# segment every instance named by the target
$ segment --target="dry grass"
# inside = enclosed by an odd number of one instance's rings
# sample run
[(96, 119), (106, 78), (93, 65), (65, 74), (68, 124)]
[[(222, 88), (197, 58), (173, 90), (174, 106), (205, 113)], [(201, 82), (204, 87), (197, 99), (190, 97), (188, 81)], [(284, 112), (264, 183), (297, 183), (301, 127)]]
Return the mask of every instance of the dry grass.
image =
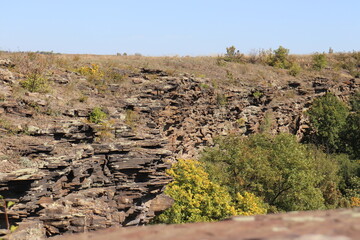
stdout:
[[(102, 82), (98, 81), (92, 83), (97, 87), (99, 91), (106, 93), (106, 88), (102, 85), (111, 83), (122, 84), (127, 82), (126, 72), (136, 73), (142, 68), (158, 69), (166, 72), (170, 75), (179, 75), (185, 73), (198, 77), (207, 78), (210, 82), (214, 82), (218, 85), (227, 84), (238, 85), (255, 83), (259, 85), (277, 85), (277, 82), (287, 81), (293, 79), (288, 70), (279, 69), (266, 65), (266, 59), (270, 53), (269, 51), (259, 51), (243, 57), (244, 63), (220, 61), (219, 65), (219, 57), (212, 57), (208, 56), (198, 57), (181, 57), (177, 56), (169, 57), (124, 56), (106, 55), (87, 55), (59, 54), (47, 55), (32, 53), (2, 53), (1, 57), (10, 58), (15, 64), (14, 71), (25, 77), (30, 74), (37, 73), (45, 76), (53, 74), (59, 70), (66, 70), (70, 72), (75, 72), (79, 69), (95, 64), (99, 66), (99, 71), (103, 72), (105, 81)], [(353, 53), (339, 53), (325, 54), (328, 64), (325, 68), (319, 71), (315, 71), (312, 67), (312, 55), (290, 55), (289, 59), (298, 64), (301, 68), (301, 72), (295, 77), (298, 79), (307, 79), (314, 75), (327, 77), (331, 79), (345, 76), (354, 77), (360, 72), (360, 54), (355, 52)], [(120, 74), (119, 70), (125, 72)]]

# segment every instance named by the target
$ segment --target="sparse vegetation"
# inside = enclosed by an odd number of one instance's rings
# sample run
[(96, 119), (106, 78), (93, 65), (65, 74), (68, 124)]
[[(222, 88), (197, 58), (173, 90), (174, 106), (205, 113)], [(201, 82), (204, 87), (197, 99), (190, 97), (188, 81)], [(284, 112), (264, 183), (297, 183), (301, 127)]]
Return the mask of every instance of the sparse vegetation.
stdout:
[(256, 99), (259, 99), (262, 95), (263, 97), (263, 93), (258, 91), (256, 91), (253, 93), (253, 97)]
[(136, 128), (137, 121), (139, 120), (139, 115), (135, 111), (131, 109), (127, 109), (125, 113), (125, 123), (129, 126), (133, 128)]
[(302, 70), (301, 66), (299, 64), (295, 63), (293, 63), (289, 70), (289, 74), (292, 76), (296, 77)]
[(239, 63), (244, 61), (244, 54), (240, 53), (240, 51), (238, 50), (233, 46), (226, 48), (226, 53), (224, 58), (223, 59), (224, 61), (233, 62), (239, 62)]
[(104, 76), (104, 72), (100, 70), (100, 66), (97, 64), (92, 64), (89, 66), (84, 66), (77, 69), (75, 70), (79, 73), (85, 76), (87, 76), (90, 81), (94, 81), (95, 82), (101, 80)]
[(10, 225), (8, 213), (8, 209), (12, 207), (15, 203), (16, 202), (10, 201), (5, 201), (4, 197), (1, 194), (0, 196), (0, 207), (4, 208), (3, 209), (4, 214), (5, 218), (6, 227), (7, 229), (12, 231), (16, 230), (16, 227), (12, 225)]
[(95, 107), (92, 111), (89, 116), (89, 120), (90, 122), (98, 124), (103, 122), (104, 120), (108, 118), (108, 115), (99, 107)]
[(221, 93), (218, 93), (216, 96), (216, 100), (218, 105), (223, 106), (225, 106), (227, 103), (227, 99), (225, 95)]
[(321, 54), (319, 53), (315, 53), (312, 58), (313, 59), (313, 63), (312, 65), (314, 69), (319, 71), (320, 70), (326, 67), (328, 63), (326, 57), (327, 56), (323, 53)]
[(96, 128), (96, 130), (97, 132), (95, 141), (102, 142), (114, 139), (114, 132), (115, 128), (114, 127), (115, 121), (110, 119), (111, 120), (101, 121), (100, 123)]
[(39, 74), (35, 73), (31, 74), (29, 74), (26, 79), (20, 82), (21, 86), (31, 92), (39, 92), (43, 93), (48, 91), (48, 80), (44, 77)]
[(286, 69), (290, 69), (292, 65), (292, 64), (289, 59), (289, 49), (287, 49), (281, 46), (279, 46), (279, 48), (273, 51), (274, 52), (270, 54), (268, 58), (268, 63), (269, 65), (277, 68)]

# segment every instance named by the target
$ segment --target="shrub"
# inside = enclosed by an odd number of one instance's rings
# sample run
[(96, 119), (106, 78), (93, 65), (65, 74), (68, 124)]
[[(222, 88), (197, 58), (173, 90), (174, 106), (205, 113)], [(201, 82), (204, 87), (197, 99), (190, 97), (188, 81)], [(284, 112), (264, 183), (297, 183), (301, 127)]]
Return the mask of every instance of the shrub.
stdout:
[(295, 77), (296, 76), (300, 73), (302, 69), (300, 65), (296, 63), (293, 63), (289, 70), (289, 73), (290, 75)]
[(350, 97), (350, 99), (349, 103), (350, 101), (351, 110), (355, 112), (360, 112), (360, 91), (359, 91), (355, 93)]
[(336, 58), (338, 62), (338, 66), (348, 71), (351, 76), (358, 78), (360, 77), (360, 52), (355, 52), (355, 51), (352, 53), (340, 53), (336, 55)]
[(233, 46), (226, 48), (226, 52), (225, 57), (221, 58), (222, 59), (227, 62), (244, 62), (244, 54), (240, 53), (239, 50), (235, 50), (237, 49)]
[(328, 93), (323, 96), (316, 98), (313, 102), (311, 107), (307, 112), (312, 127), (314, 131), (314, 135), (312, 141), (316, 144), (325, 146), (327, 152), (336, 152), (339, 148), (341, 144), (340, 137), (341, 132), (343, 131), (346, 124), (346, 120), (349, 113), (349, 110), (345, 103), (344, 103), (331, 93)]
[(346, 124), (341, 134), (342, 146), (343, 146), (342, 151), (348, 153), (352, 158), (356, 159), (360, 159), (360, 111), (357, 112), (349, 114), (346, 120)]
[(315, 53), (312, 57), (313, 65), (312, 63), (313, 69), (318, 70), (320, 70), (326, 67), (328, 63), (327, 62), (326, 56), (325, 54)]
[(26, 79), (26, 80), (21, 81), (20, 84), (21, 86), (31, 92), (47, 92), (48, 90), (48, 80), (40, 75), (41, 74), (34, 73), (33, 74), (29, 74)]
[(292, 64), (289, 60), (289, 49), (287, 49), (281, 46), (279, 46), (279, 48), (273, 51), (273, 53), (269, 55), (268, 62), (269, 65), (277, 68), (286, 69), (290, 69), (292, 65)]
[(114, 129), (115, 131), (114, 125), (116, 123), (112, 120), (102, 120), (99, 125), (98, 124), (95, 128), (96, 132), (96, 136), (95, 141), (101, 142), (110, 140), (114, 138)]
[(349, 101), (351, 109), (352, 112), (349, 114), (346, 120), (346, 124), (344, 129), (341, 135), (341, 137), (345, 151), (353, 158), (356, 159), (360, 159), (360, 92), (357, 92), (351, 96)]
[(172, 197), (175, 201), (173, 206), (157, 217), (156, 222), (169, 223), (177, 223), (194, 222), (219, 220), (231, 215), (235, 214), (235, 210), (229, 203), (231, 202), (231, 198), (225, 189), (214, 183), (209, 180), (208, 175), (202, 168), (199, 162), (192, 160), (179, 160), (167, 173), (174, 178), (174, 181), (166, 187), (165, 193)]
[(229, 47), (227, 47), (226, 50), (226, 56), (229, 57), (235, 57), (237, 52), (236, 53), (236, 48), (233, 46)]
[(235, 205), (236, 214), (239, 215), (243, 215), (247, 216), (251, 215), (266, 214), (268, 206), (258, 197), (254, 194), (249, 192), (244, 192), (244, 194), (237, 193), (236, 195), (235, 202), (234, 207)]
[(228, 101), (226, 95), (222, 94), (223, 93), (218, 93), (216, 96), (216, 100), (218, 105), (223, 106), (227, 105)]
[(98, 124), (102, 122), (108, 117), (106, 113), (102, 111), (103, 110), (99, 107), (95, 107), (92, 111), (89, 116), (89, 120), (90, 122)]
[(351, 206), (354, 207), (360, 207), (360, 198), (358, 197), (352, 197), (351, 200)]
[(155, 218), (153, 222), (162, 223), (182, 223), (189, 222), (212, 221), (220, 220), (232, 215), (246, 215), (267, 213), (261, 200), (251, 193), (237, 194), (234, 200), (224, 187), (210, 181), (208, 173), (205, 172), (201, 163), (194, 160), (180, 160), (171, 168), (167, 172), (175, 180), (167, 186), (165, 192), (175, 200), (174, 205), (163, 213)]
[(259, 91), (256, 91), (252, 94), (255, 99), (260, 99), (261, 96), (263, 96), (263, 93)]
[(90, 64), (92, 65), (88, 66), (81, 67), (75, 70), (77, 72), (83, 75), (88, 77), (89, 80), (99, 80), (103, 78), (104, 76), (104, 75), (103, 71), (100, 70), (100, 66), (96, 64)]
[(273, 210), (285, 211), (319, 209), (324, 208), (328, 196), (325, 191), (331, 184), (336, 187), (339, 180), (336, 176), (338, 170), (338, 166), (327, 158), (325, 154), (321, 154), (297, 142), (295, 137), (289, 134), (281, 134), (274, 137), (263, 134), (255, 134), (246, 138), (235, 135), (219, 138), (216, 141), (216, 147), (206, 149), (202, 154), (201, 160), (206, 164), (206, 168), (212, 181), (228, 188), (233, 198), (239, 192), (249, 192), (263, 198), (265, 203), (269, 204)]

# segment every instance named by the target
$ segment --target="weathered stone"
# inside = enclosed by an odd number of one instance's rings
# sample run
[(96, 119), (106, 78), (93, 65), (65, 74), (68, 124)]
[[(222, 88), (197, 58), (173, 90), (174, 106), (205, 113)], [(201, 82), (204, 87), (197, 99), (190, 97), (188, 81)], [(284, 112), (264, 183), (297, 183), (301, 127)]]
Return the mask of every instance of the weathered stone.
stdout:
[(0, 59), (0, 67), (13, 67), (15, 66), (11, 60), (9, 59)]
[[(0, 84), (10, 87), (5, 91), (0, 87), (6, 98), (0, 104), (2, 114), (22, 119), (30, 141), (13, 144), (10, 150), (20, 155), (19, 165), (23, 161), (32, 163), (22, 165), (32, 169), (0, 174), (0, 192), (7, 200), (16, 199), (17, 203), (11, 208), (10, 223), (18, 223), (27, 219), (36, 219), (42, 222), (48, 237), (66, 232), (79, 232), (98, 229), (116, 225), (127, 226), (144, 224), (171, 204), (171, 200), (162, 195), (164, 187), (170, 180), (165, 171), (169, 166), (166, 162), (179, 157), (186, 158), (195, 158), (202, 148), (213, 145), (213, 138), (219, 135), (238, 134), (248, 135), (259, 131), (261, 125), (267, 122), (270, 133), (287, 132), (296, 133), (300, 139), (310, 126), (303, 113), (315, 98), (329, 89), (346, 98), (360, 87), (359, 82), (355, 80), (333, 82), (324, 78), (311, 79), (307, 82), (290, 82), (270, 84), (266, 87), (253, 86), (242, 83), (241, 87), (225, 86), (219, 88), (209, 87), (205, 89), (204, 84), (210, 84), (206, 79), (196, 78), (187, 74), (180, 76), (169, 76), (161, 70), (142, 69), (139, 73), (126, 73), (130, 79), (143, 79), (137, 84), (132, 84), (130, 90), (115, 94), (123, 89), (123, 85), (113, 84), (106, 87), (113, 93), (106, 96), (98, 94), (94, 100), (90, 98), (99, 90), (90, 86), (75, 73), (56, 74), (55, 78), (62, 77), (70, 80), (74, 77), (83, 83), (78, 86), (79, 90), (86, 92), (91, 100), (108, 109), (110, 126), (90, 123), (86, 120), (92, 110), (88, 105), (82, 107), (79, 103), (62, 106), (62, 115), (51, 120), (38, 118), (35, 110), (27, 107), (27, 101), (50, 98), (41, 94), (31, 94), (20, 100), (11, 99), (12, 85), (5, 82)], [(40, 107), (47, 107), (44, 102), (39, 102)], [(0, 217), (0, 226), (5, 226), (3, 221)], [(102, 139), (103, 135), (112, 137)], [(58, 96), (60, 102), (65, 100)]]
[(8, 71), (10, 70), (0, 68), (0, 81), (8, 82), (12, 82), (14, 81), (14, 77), (11, 71)]
[[(17, 203), (11, 209), (9, 216), (11, 224), (28, 219), (26, 218), (38, 219), (45, 227), (38, 227), (46, 230), (47, 237), (64, 232), (81, 232), (85, 229), (94, 230), (116, 225), (122, 225), (126, 226), (144, 224), (154, 217), (154, 211), (159, 212), (169, 207), (170, 200), (165, 197), (157, 198), (170, 179), (165, 173), (165, 169), (169, 166), (163, 161), (172, 154), (165, 149), (166, 143), (158, 131), (155, 135), (139, 133), (119, 137), (112, 143), (87, 144), (83, 141), (93, 142), (96, 135), (96, 129), (83, 122), (74, 120), (57, 122), (52, 129), (45, 131), (38, 127), (29, 126), (28, 130), (32, 135), (52, 137), (60, 141), (74, 142), (68, 149), (67, 155), (58, 155), (55, 150), (57, 145), (47, 144), (30, 144), (24, 152), (29, 156), (43, 156), (45, 164), (39, 169), (23, 169), (8, 173), (0, 173), (0, 195), (4, 196), (6, 200), (17, 199)], [(129, 128), (119, 126), (118, 130), (129, 132)], [(75, 139), (80, 141), (74, 143)]]
[(25, 221), (21, 223), (20, 223), (18, 227), (15, 232), (11, 233), (7, 238), (9, 240), (23, 240), (27, 239), (36, 240), (42, 240), (46, 239), (45, 230), (43, 222), (39, 221)]

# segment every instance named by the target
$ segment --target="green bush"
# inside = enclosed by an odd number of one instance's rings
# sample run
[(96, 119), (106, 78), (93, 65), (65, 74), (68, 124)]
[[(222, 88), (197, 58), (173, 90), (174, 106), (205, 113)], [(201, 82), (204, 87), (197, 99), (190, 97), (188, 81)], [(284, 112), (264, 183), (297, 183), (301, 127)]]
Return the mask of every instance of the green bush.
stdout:
[(293, 63), (289, 70), (289, 73), (290, 75), (295, 77), (296, 76), (300, 73), (302, 69), (300, 65), (296, 63)]
[(89, 116), (89, 120), (90, 122), (98, 124), (102, 122), (109, 117), (107, 115), (105, 112), (104, 113), (100, 107), (95, 107), (92, 111)]
[(355, 93), (350, 97), (350, 99), (349, 103), (350, 101), (351, 110), (355, 112), (360, 112), (360, 91), (359, 91)]
[(273, 53), (269, 55), (268, 62), (269, 65), (277, 68), (286, 69), (290, 69), (292, 65), (291, 61), (289, 59), (289, 49), (287, 49), (281, 46), (279, 46), (279, 48), (273, 51)]
[(312, 57), (313, 65), (312, 63), (313, 69), (318, 70), (320, 70), (326, 67), (328, 63), (326, 57), (326, 55), (325, 54), (315, 53)]
[(219, 59), (218, 61), (223, 60), (227, 62), (236, 62), (241, 63), (239, 62), (244, 62), (244, 54), (240, 53), (239, 50), (235, 50), (237, 49), (233, 46), (226, 48), (226, 52), (225, 56)]
[(346, 124), (343, 131), (341, 135), (342, 145), (343, 146), (342, 150), (350, 155), (351, 158), (356, 159), (360, 159), (360, 92), (357, 92), (351, 96), (350, 99), (349, 104), (350, 102), (351, 111), (346, 120)]
[(336, 152), (340, 148), (341, 144), (341, 140), (340, 136), (346, 125), (346, 119), (349, 114), (349, 110), (345, 103), (340, 100), (334, 95), (331, 93), (327, 93), (323, 96), (319, 97), (313, 101), (312, 105), (307, 112), (311, 125), (311, 126), (314, 131), (312, 142), (318, 145), (322, 145), (326, 148), (327, 152)]
[(26, 80), (21, 81), (20, 84), (21, 86), (31, 92), (47, 92), (48, 90), (48, 80), (39, 74), (33, 73), (35, 74), (29, 74), (26, 79)]
[(273, 137), (263, 134), (255, 134), (246, 138), (235, 135), (220, 138), (216, 140), (217, 147), (207, 148), (202, 154), (201, 160), (206, 163), (206, 169), (212, 181), (228, 188), (233, 197), (238, 192), (246, 191), (263, 198), (265, 203), (269, 204), (272, 208), (272, 211), (285, 211), (319, 209), (324, 208), (328, 203), (337, 204), (327, 199), (332, 195), (325, 192), (331, 186), (335, 186), (335, 190), (339, 181), (337, 176), (338, 168), (337, 164), (333, 161), (329, 160), (321, 151), (315, 150), (297, 142), (295, 137), (289, 134), (283, 134)]
[(355, 52), (355, 51), (352, 53), (339, 53), (335, 55), (335, 57), (337, 61), (337, 66), (348, 71), (350, 75), (351, 75), (356, 78), (359, 78), (360, 76), (360, 52)]

